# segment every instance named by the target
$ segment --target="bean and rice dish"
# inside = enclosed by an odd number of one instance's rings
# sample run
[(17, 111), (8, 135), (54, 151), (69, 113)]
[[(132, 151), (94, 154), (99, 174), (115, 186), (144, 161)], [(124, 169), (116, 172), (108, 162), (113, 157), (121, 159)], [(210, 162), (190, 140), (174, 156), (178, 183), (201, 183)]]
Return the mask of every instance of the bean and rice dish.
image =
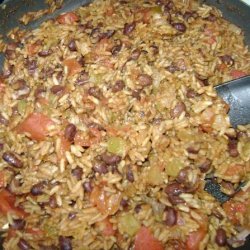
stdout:
[[(239, 126), (236, 130), (231, 126), (228, 115), (229, 107), (216, 93), (213, 87), (220, 83), (250, 74), (250, 53), (244, 43), (244, 36), (241, 29), (225, 20), (219, 10), (213, 7), (190, 0), (177, 1), (159, 0), (155, 1), (131, 0), (97, 0), (92, 3), (44, 22), (40, 27), (33, 30), (12, 30), (8, 36), (13, 40), (8, 43), (0, 43), (5, 60), (0, 79), (0, 223), (4, 238), (3, 249), (38, 249), (85, 250), (89, 249), (172, 250), (226, 249), (243, 245), (250, 229), (250, 126)], [(220, 184), (222, 192), (232, 198), (222, 204), (203, 189), (207, 179)]]

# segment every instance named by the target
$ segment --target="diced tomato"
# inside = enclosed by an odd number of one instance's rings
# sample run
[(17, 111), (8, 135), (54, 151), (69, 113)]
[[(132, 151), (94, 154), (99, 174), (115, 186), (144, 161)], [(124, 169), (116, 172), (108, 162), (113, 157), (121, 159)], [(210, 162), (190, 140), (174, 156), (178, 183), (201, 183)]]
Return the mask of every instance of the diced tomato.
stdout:
[(5, 89), (5, 85), (2, 81), (1, 83), (1, 78), (0, 80), (0, 93), (3, 93)]
[(155, 238), (151, 231), (146, 227), (141, 227), (139, 231), (137, 233), (135, 239), (135, 250), (162, 250), (164, 249), (163, 245), (159, 240)]
[(17, 130), (18, 133), (22, 133), (26, 132), (29, 133), (30, 137), (35, 140), (40, 141), (41, 141), (45, 140), (47, 135), (48, 135), (48, 127), (53, 124), (53, 121), (47, 116), (41, 113), (32, 113), (30, 114), (18, 125)]
[(216, 37), (214, 36), (210, 36), (212, 37), (209, 37), (206, 41), (207, 44), (211, 45), (215, 43), (216, 41)]
[(16, 234), (17, 234), (15, 229), (11, 228), (9, 228), (8, 231), (7, 238), (8, 240), (16, 236)]
[(237, 225), (239, 224), (239, 220), (237, 216), (237, 214), (244, 214), (246, 212), (247, 208), (245, 203), (239, 202), (233, 200), (229, 200), (223, 204), (223, 208), (229, 219), (233, 224)]
[(4, 172), (2, 171), (0, 171), (0, 188), (4, 187), (5, 181)]
[(204, 228), (200, 227), (197, 231), (192, 232), (189, 234), (186, 242), (186, 246), (187, 246), (186, 250), (199, 250), (200, 243), (204, 238), (206, 234), (206, 230)]
[(104, 187), (95, 186), (91, 193), (90, 198), (91, 203), (97, 207), (97, 208), (101, 213), (106, 214), (106, 213), (111, 215), (115, 213), (119, 208), (122, 197), (120, 193), (109, 195), (107, 194), (103, 188)]
[(42, 97), (40, 97), (37, 99), (37, 103), (38, 102), (43, 105), (48, 105), (49, 103), (49, 102), (46, 98)]
[(248, 75), (244, 72), (240, 70), (236, 70), (234, 69), (230, 72), (230, 76), (231, 75), (233, 79), (241, 78), (242, 77), (246, 76)]
[(244, 166), (239, 164), (236, 164), (229, 166), (225, 173), (226, 176), (233, 176), (237, 175), (238, 176), (244, 173)]
[(8, 191), (6, 189), (2, 189), (0, 192), (0, 212), (5, 215), (9, 212), (14, 214), (17, 216), (22, 218), (26, 216), (27, 214), (24, 210), (20, 208), (15, 206), (15, 199), (16, 199), (14, 195), (13, 195)]
[(80, 72), (82, 68), (82, 67), (79, 62), (75, 59), (66, 59), (63, 61), (64, 67), (65, 65), (68, 69), (68, 72), (69, 76), (75, 75), (76, 74)]
[(65, 152), (70, 150), (71, 143), (62, 135), (61, 134), (60, 139), (61, 143), (59, 151), (57, 153), (58, 160), (66, 158), (65, 157)]
[(107, 236), (106, 237), (110, 236), (114, 236), (116, 232), (117, 231), (113, 229), (113, 225), (109, 220), (107, 217), (105, 220), (104, 218), (104, 220), (97, 223), (98, 227), (101, 229), (103, 236)]
[(40, 45), (35, 43), (31, 44), (28, 44), (27, 46), (27, 50), (29, 55), (35, 55), (38, 51), (40, 47)]
[(31, 234), (34, 236), (42, 236), (44, 233), (41, 229), (37, 228), (26, 228), (25, 231), (26, 233)]
[(114, 7), (113, 6), (109, 6), (106, 11), (106, 15), (108, 16), (112, 16), (114, 13)]
[(79, 19), (79, 17), (73, 12), (68, 12), (66, 13), (61, 15), (57, 17), (57, 21), (61, 24), (73, 24), (73, 23), (78, 21)]

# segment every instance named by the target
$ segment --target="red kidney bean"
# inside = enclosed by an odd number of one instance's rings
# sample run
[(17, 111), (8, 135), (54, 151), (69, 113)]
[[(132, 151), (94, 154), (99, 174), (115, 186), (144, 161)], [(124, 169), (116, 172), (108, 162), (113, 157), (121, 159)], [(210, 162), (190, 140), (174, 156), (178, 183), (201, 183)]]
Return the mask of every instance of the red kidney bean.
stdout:
[(105, 153), (101, 155), (101, 158), (106, 164), (111, 165), (117, 165), (119, 162), (120, 164), (120, 162), (122, 158), (120, 156), (113, 154), (109, 153)]
[(134, 183), (134, 175), (132, 170), (130, 167), (127, 169), (126, 176), (127, 180), (132, 183), (133, 181)]
[(135, 29), (136, 25), (136, 23), (134, 22), (130, 23), (126, 23), (124, 26), (123, 33), (124, 35), (128, 35)]
[(108, 169), (106, 163), (102, 161), (98, 160), (97, 159), (93, 165), (93, 170), (98, 173), (100, 174), (104, 174), (108, 173)]
[(16, 230), (23, 230), (26, 224), (25, 220), (21, 219), (14, 219), (13, 222), (13, 224), (10, 224), (10, 227)]
[(0, 124), (7, 126), (9, 122), (9, 121), (0, 114)]
[(22, 168), (23, 166), (23, 164), (21, 160), (13, 153), (8, 151), (9, 152), (5, 152), (2, 156), (2, 159), (5, 161), (11, 166), (18, 168)]
[(239, 154), (237, 147), (238, 142), (237, 139), (229, 139), (228, 146), (228, 152), (231, 157), (237, 157)]
[(166, 1), (168, 2), (164, 5), (164, 9), (172, 10), (174, 8), (174, 4), (173, 1), (169, 0), (171, 1)]
[(172, 26), (178, 31), (184, 33), (186, 31), (186, 27), (184, 23), (172, 23)]
[(48, 68), (44, 68), (40, 71), (39, 78), (45, 80), (53, 75), (55, 71), (53, 68), (49, 67)]
[(21, 238), (18, 243), (17, 246), (22, 250), (27, 250), (32, 249), (30, 245), (27, 241), (22, 238)]
[(49, 206), (54, 209), (55, 208), (58, 206), (57, 201), (55, 195), (51, 195), (53, 196), (50, 196), (49, 201)]
[(101, 125), (95, 122), (91, 122), (87, 124), (88, 128), (94, 128), (100, 131), (104, 130), (105, 132), (105, 128)]
[(36, 99), (39, 98), (43, 97), (43, 96), (46, 91), (47, 90), (43, 87), (39, 87), (35, 90), (34, 95)]
[(205, 173), (209, 171), (212, 163), (212, 161), (208, 159), (205, 159), (199, 166), (200, 171), (203, 173)]
[(67, 125), (64, 132), (64, 136), (69, 142), (73, 143), (74, 141), (75, 136), (77, 132), (77, 129), (75, 125), (71, 123)]
[(2, 73), (2, 77), (5, 79), (12, 75), (14, 67), (13, 65), (9, 65), (8, 67), (4, 69)]
[(60, 250), (72, 250), (72, 246), (71, 239), (69, 237), (59, 236), (59, 244)]
[(37, 61), (35, 60), (27, 60), (26, 62), (26, 66), (30, 74), (34, 74), (35, 70), (36, 72), (37, 66)]
[(177, 213), (175, 209), (171, 207), (167, 207), (165, 210), (166, 214), (166, 217), (165, 222), (167, 226), (171, 226), (170, 227), (175, 225), (177, 221)]
[(200, 85), (203, 86), (209, 86), (209, 80), (208, 79), (198, 75), (195, 77), (200, 81)]
[(0, 143), (0, 151), (2, 151), (4, 147), (4, 143)]
[(146, 87), (152, 85), (153, 81), (152, 77), (150, 75), (146, 74), (141, 74), (138, 76), (138, 80), (141, 86), (142, 85), (144, 87)]
[(14, 59), (16, 55), (15, 56), (15, 51), (18, 46), (18, 44), (14, 42), (10, 42), (7, 46), (5, 51), (5, 55), (7, 59)]
[(166, 67), (166, 70), (171, 73), (174, 74), (172, 73), (176, 73), (175, 72), (180, 70), (179, 67), (175, 66), (172, 62), (172, 64)]
[(192, 89), (188, 89), (186, 93), (187, 98), (190, 98), (191, 99), (196, 97), (197, 95), (197, 93)]
[(224, 56), (220, 56), (221, 61), (224, 63), (229, 66), (233, 66), (234, 64), (234, 59), (229, 55), (222, 55)]
[(178, 183), (183, 183), (187, 182), (188, 178), (188, 173), (190, 170), (190, 168), (188, 167), (186, 167), (181, 170), (180, 171), (178, 174), (177, 178), (176, 179)]
[(217, 19), (217, 17), (213, 14), (211, 14), (206, 18), (205, 19), (211, 22), (215, 22)]
[(102, 94), (101, 90), (97, 87), (90, 87), (88, 90), (88, 94), (95, 97), (95, 98), (100, 99), (101, 99), (103, 95)]
[(142, 92), (143, 91), (139, 89), (137, 90), (133, 90), (131, 95), (139, 101), (141, 100), (141, 96), (140, 96)]
[(119, 55), (117, 54), (121, 51), (122, 47), (122, 43), (119, 44), (114, 46), (113, 46), (111, 50), (112, 55), (114, 56)]
[(134, 60), (135, 61), (139, 59), (137, 58), (139, 58), (141, 54), (141, 50), (140, 49), (136, 49), (132, 51), (130, 57), (129, 58), (130, 60)]
[(44, 182), (40, 182), (32, 186), (31, 191), (30, 191), (32, 195), (37, 196), (43, 194), (43, 190), (45, 186), (45, 183)]
[(159, 54), (159, 50), (158, 46), (154, 45), (151, 45), (150, 47), (153, 52), (153, 55), (155, 55)]
[(141, 204), (137, 204), (134, 209), (135, 213), (139, 213), (140, 212), (142, 207)]
[(172, 182), (174, 183), (168, 184), (168, 185), (165, 189), (165, 191), (168, 196), (170, 202), (175, 205), (181, 203), (185, 202), (184, 201), (183, 199), (179, 197), (180, 194), (184, 192), (184, 188), (178, 183), (176, 182)]
[(68, 219), (71, 220), (75, 219), (76, 217), (76, 213), (72, 212), (71, 211), (68, 215)]
[(83, 187), (86, 192), (90, 193), (91, 192), (93, 188), (91, 182), (89, 181), (87, 181), (83, 183)]
[(225, 230), (221, 228), (218, 228), (216, 232), (216, 234), (215, 241), (218, 246), (225, 246), (227, 242), (227, 238)]
[(115, 93), (119, 92), (119, 91), (123, 90), (123, 89), (125, 86), (125, 84), (123, 80), (120, 80), (116, 81), (116, 82), (112, 87), (112, 92)]
[(76, 168), (71, 171), (72, 176), (74, 176), (78, 181), (81, 180), (83, 173), (83, 169), (78, 166)]
[(71, 40), (68, 45), (69, 50), (73, 52), (73, 51), (77, 51), (76, 43), (75, 40)]
[(195, 144), (191, 146), (190, 145), (187, 149), (187, 152), (191, 154), (198, 154), (198, 153), (200, 150), (200, 145), (199, 144)]
[(180, 103), (177, 103), (175, 107), (170, 111), (170, 116), (173, 118), (178, 118), (185, 110), (186, 112), (186, 107), (184, 103), (182, 102), (178, 102)]
[(79, 76), (76, 81), (76, 85), (80, 86), (83, 85), (84, 85), (89, 82), (89, 76), (88, 72), (82, 71), (79, 75)]
[(38, 56), (42, 57), (46, 57), (52, 54), (52, 51), (50, 50), (45, 50), (38, 52)]
[(127, 208), (128, 206), (128, 201), (124, 199), (122, 199), (120, 203), (120, 204), (123, 208)]
[(114, 30), (108, 30), (104, 33), (104, 37), (109, 39), (110, 38), (114, 35), (116, 31)]
[(230, 196), (234, 195), (235, 193), (234, 185), (230, 182), (224, 181), (223, 180), (220, 184), (220, 185), (223, 190), (223, 192)]
[(184, 20), (187, 21), (192, 17), (194, 16), (194, 12), (188, 11), (186, 11), (183, 15)]
[(56, 85), (52, 86), (50, 90), (52, 94), (53, 93), (54, 95), (58, 95), (59, 96), (63, 94), (65, 89), (65, 87), (61, 85)]

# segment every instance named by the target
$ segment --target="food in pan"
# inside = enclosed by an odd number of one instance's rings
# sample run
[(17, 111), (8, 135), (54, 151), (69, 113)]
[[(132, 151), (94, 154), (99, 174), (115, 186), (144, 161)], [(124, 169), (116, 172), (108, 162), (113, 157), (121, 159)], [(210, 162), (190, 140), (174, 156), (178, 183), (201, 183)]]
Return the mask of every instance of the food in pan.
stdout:
[[(229, 106), (217, 96), (213, 88), (216, 84), (247, 75), (250, 71), (250, 54), (243, 41), (244, 35), (239, 28), (223, 19), (219, 10), (195, 1), (133, 1), (97, 0), (90, 4), (47, 21), (35, 30), (13, 30), (9, 36), (13, 40), (3, 46), (5, 61), (0, 80), (0, 155), (0, 222), (4, 235), (4, 249), (94, 249), (133, 249), (138, 250), (185, 249), (189, 250), (208, 249), (226, 249), (243, 244), (250, 228), (250, 199), (249, 194), (250, 164), (250, 126), (240, 126), (236, 129), (231, 127), (228, 116)], [(206, 179), (219, 183), (223, 192), (232, 198), (222, 204), (204, 190)]]

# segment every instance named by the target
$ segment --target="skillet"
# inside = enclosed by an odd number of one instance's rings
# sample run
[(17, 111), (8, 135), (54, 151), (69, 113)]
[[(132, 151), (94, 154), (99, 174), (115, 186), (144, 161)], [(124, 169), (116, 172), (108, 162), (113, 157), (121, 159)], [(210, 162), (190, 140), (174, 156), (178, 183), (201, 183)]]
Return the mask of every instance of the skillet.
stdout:
[[(62, 13), (76, 8), (82, 5), (85, 5), (91, 2), (91, 0), (64, 0), (62, 8), (58, 9), (53, 14), (46, 15), (39, 19), (30, 23), (26, 26), (21, 25), (17, 20), (21, 17), (26, 13), (31, 11), (35, 11), (43, 9), (47, 7), (44, 0), (6, 0), (4, 4), (0, 5), (0, 35), (6, 35), (10, 29), (18, 26), (22, 28), (29, 29), (33, 29), (39, 26), (43, 21), (54, 17)], [(231, 22), (238, 26), (244, 31), (245, 35), (245, 43), (250, 46), (250, 8), (241, 1), (229, 0), (203, 0), (203, 2), (209, 5), (213, 5), (222, 11), (224, 17)], [(208, 187), (210, 193), (215, 196), (220, 194), (217, 187), (212, 185)], [(250, 250), (250, 236), (248, 239), (243, 247), (235, 248), (238, 250)], [(3, 55), (0, 55), (0, 68), (2, 68), (3, 63), (4, 59)], [(3, 250), (2, 243), (2, 239), (0, 236), (0, 250)], [(226, 198), (217, 196), (222, 201)], [(0, 4), (2, 1), (0, 0)]]

